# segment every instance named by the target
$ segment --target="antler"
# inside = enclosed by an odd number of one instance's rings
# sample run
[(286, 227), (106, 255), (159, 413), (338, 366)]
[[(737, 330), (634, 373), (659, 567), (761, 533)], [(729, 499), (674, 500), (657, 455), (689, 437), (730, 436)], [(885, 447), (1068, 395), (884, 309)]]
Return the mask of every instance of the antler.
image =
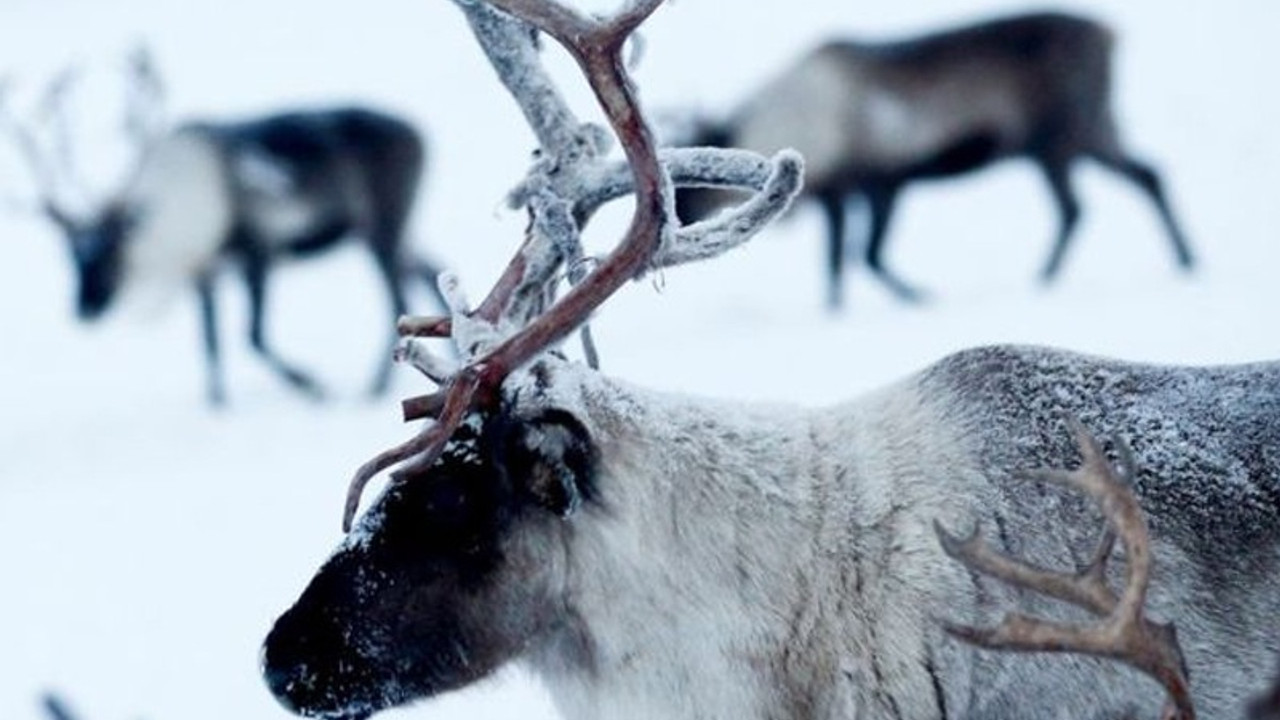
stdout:
[[(1146, 524), (1133, 491), (1110, 467), (1098, 443), (1078, 421), (1071, 421), (1071, 427), (1084, 461), (1076, 471), (1042, 471), (1037, 477), (1085, 492), (1098, 502), (1108, 525), (1088, 566), (1073, 575), (1040, 569), (1009, 557), (987, 545), (976, 526), (971, 536), (961, 539), (950, 534), (935, 521), (935, 530), (946, 553), (967, 567), (1016, 587), (1029, 589), (1082, 608), (1100, 617), (1088, 626), (1072, 626), (1010, 612), (996, 628), (979, 628), (943, 623), (946, 631), (964, 641), (988, 649), (1019, 651), (1072, 652), (1121, 660), (1159, 681), (1170, 696), (1163, 717), (1169, 720), (1195, 720), (1185, 666), (1173, 625), (1152, 623), (1142, 615), (1153, 561)], [(1106, 565), (1118, 536), (1126, 549), (1126, 585), (1118, 597), (1106, 584)], [(1131, 479), (1137, 475), (1134, 460), (1126, 443), (1116, 441), (1125, 477)]]
[[(443, 382), (439, 392), (404, 402), (406, 418), (437, 417), (417, 437), (372, 459), (357, 471), (348, 492), (342, 527), (349, 531), (365, 484), (381, 470), (413, 458), (400, 472), (411, 473), (430, 467), (467, 413), (494, 407), (504, 377), (583, 325), (593, 311), (625, 283), (652, 269), (710, 257), (742, 243), (784, 210), (800, 188), (803, 163), (795, 152), (781, 152), (771, 163), (742, 151), (659, 153), (621, 55), (628, 37), (664, 0), (629, 0), (613, 17), (591, 18), (554, 0), (456, 0), (498, 74), (519, 105), (542, 147), (530, 173), (508, 199), (514, 206), (526, 208), (531, 218), (524, 242), (485, 299), (472, 311), (453, 287), (449, 289), (451, 318), (403, 318), (400, 333), (414, 337), (451, 337), (468, 363)], [(609, 145), (604, 130), (578, 122), (541, 66), (533, 30), (547, 34), (563, 45), (580, 66), (625, 154), (625, 166), (601, 160)], [(749, 201), (712, 221), (673, 230), (673, 179), (664, 161), (685, 181), (729, 185), (757, 192)], [(634, 215), (619, 246), (587, 272), (578, 227), (600, 203), (629, 192), (636, 195)], [(557, 273), (566, 265), (573, 288), (557, 301), (553, 295)], [(439, 367), (416, 354), (418, 366)]]
[(125, 121), (126, 132), (141, 149), (150, 143), (162, 121), (166, 89), (149, 46), (140, 43), (126, 59), (126, 72), (128, 76), (128, 97)]
[(150, 49), (144, 44), (140, 44), (125, 58), (126, 92), (126, 104), (123, 125), (125, 134), (134, 148), (132, 162), (123, 174), (121, 182), (110, 201), (130, 192), (136, 185), (141, 177), (162, 132), (164, 121), (165, 86)]
[(65, 108), (66, 98), (80, 75), (75, 67), (66, 67), (46, 87), (37, 104), (36, 111), (42, 121), (54, 128), (54, 153), (57, 158), (56, 163), (46, 156), (36, 135), (17, 115), (7, 102), (12, 83), (7, 77), (0, 83), (0, 130), (9, 135), (32, 176), (42, 210), (59, 224), (70, 225), (70, 217), (63, 207), (60, 197), (59, 180), (61, 175), (69, 175), (71, 150), (69, 130), (66, 125)]

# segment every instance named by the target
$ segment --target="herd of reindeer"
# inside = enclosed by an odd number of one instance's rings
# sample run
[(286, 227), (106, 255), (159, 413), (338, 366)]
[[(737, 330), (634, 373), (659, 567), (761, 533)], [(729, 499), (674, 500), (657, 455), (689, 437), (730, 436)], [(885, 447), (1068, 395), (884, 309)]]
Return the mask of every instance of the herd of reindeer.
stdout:
[[(963, 350), (864, 398), (822, 409), (762, 407), (657, 393), (616, 380), (555, 350), (623, 284), (654, 269), (710, 259), (743, 243), (799, 199), (816, 201), (827, 218), (827, 304), (840, 307), (852, 202), (870, 209), (864, 263), (898, 298), (922, 297), (882, 260), (896, 196), (914, 182), (971, 173), (1004, 158), (1026, 157), (1042, 169), (1061, 218), (1041, 278), (1057, 276), (1081, 213), (1070, 171), (1084, 157), (1120, 173), (1151, 200), (1182, 269), (1195, 260), (1155, 171), (1122, 148), (1111, 102), (1113, 31), (1096, 21), (1054, 12), (1007, 17), (894, 42), (828, 41), (794, 61), (722, 120), (699, 119), (685, 137), (657, 139), (636, 99), (623, 49), (661, 0), (633, 0), (611, 17), (587, 16), (555, 0), (454, 0), (539, 140), (540, 153), (512, 198), (531, 219), (510, 264), (478, 305), (468, 304), (457, 279), (411, 253), (403, 238), (426, 158), (422, 136), (403, 120), (359, 107), (287, 113), (236, 123), (188, 123), (162, 133), (138, 121), (138, 165), (119, 192), (87, 214), (73, 214), (58, 193), (64, 163), (15, 112), (2, 116), (41, 190), (41, 211), (72, 247), (80, 317), (95, 318), (144, 271), (169, 273), (195, 286), (202, 315), (210, 401), (224, 402), (214, 298), (217, 271), (238, 266), (249, 290), (252, 346), (293, 388), (319, 396), (315, 379), (274, 352), (263, 335), (266, 280), (277, 261), (358, 239), (374, 254), (397, 319), (372, 389), (386, 390), (391, 355), (415, 366), (439, 388), (403, 403), (406, 419), (426, 419), (415, 436), (369, 460), (353, 477), (344, 517), (345, 539), (267, 636), (260, 661), (268, 687), (285, 707), (304, 716), (353, 720), (480, 681), (511, 662), (537, 674), (567, 720), (686, 719), (923, 718), (1280, 718), (1280, 362), (1205, 368), (1128, 363), (1046, 348), (1003, 346)], [(586, 75), (625, 159), (612, 157), (600, 128), (579, 122), (540, 63), (538, 33), (561, 43)], [(603, 203), (634, 193), (635, 212), (616, 250), (584, 264), (579, 230)], [(441, 317), (406, 317), (405, 280), (417, 277), (438, 289)], [(140, 103), (158, 101), (161, 86), (147, 57), (134, 59)], [(360, 514), (364, 483), (394, 467), (383, 493)], [(420, 339), (451, 337), (456, 353), (446, 358)], [(49, 92), (55, 108), (68, 82)]]
[[(77, 316), (87, 321), (98, 317), (134, 284), (182, 280), (196, 289), (208, 368), (207, 397), (215, 405), (225, 402), (215, 299), (215, 277), (230, 266), (239, 270), (248, 291), (251, 347), (290, 386), (316, 397), (322, 389), (311, 375), (280, 357), (266, 338), (264, 316), (269, 275), (280, 260), (324, 252), (349, 239), (361, 242), (373, 256), (390, 301), (393, 319), (407, 312), (405, 278), (421, 278), (433, 293), (439, 269), (406, 246), (406, 228), (425, 168), (425, 139), (408, 121), (360, 106), (294, 111), (236, 122), (191, 122), (163, 128), (163, 88), (151, 59), (142, 51), (129, 64), (132, 86), (129, 126), (137, 160), (115, 191), (87, 208), (69, 206), (76, 183), (65, 119), (58, 121), (75, 76), (64, 74), (51, 83), (34, 119), (57, 137), (42, 142), (41, 127), (6, 108), (0, 85), (0, 124), (19, 151), (39, 192), (39, 211), (68, 243), (74, 265)], [(803, 195), (821, 206), (827, 223), (827, 303), (839, 309), (847, 247), (864, 246), (866, 268), (904, 301), (921, 295), (883, 265), (885, 241), (896, 198), (903, 188), (918, 181), (973, 172), (1004, 158), (1026, 157), (1042, 168), (1061, 220), (1042, 278), (1055, 278), (1081, 213), (1070, 170), (1082, 158), (1092, 159), (1130, 180), (1149, 197), (1160, 214), (1180, 267), (1191, 269), (1194, 258), (1153, 169), (1124, 151), (1115, 125), (1111, 99), (1112, 31), (1097, 22), (1068, 16), (1043, 14), (1008, 18), (894, 43), (826, 42), (798, 59), (724, 120), (697, 119), (672, 143), (745, 148), (767, 154), (789, 146), (801, 152), (807, 165)], [(677, 195), (678, 215), (689, 223), (706, 217), (725, 203), (724, 192), (689, 187)], [(863, 200), (871, 218), (865, 242), (854, 243), (845, 221), (854, 200)], [(387, 389), (391, 355), (380, 361), (372, 390)]]

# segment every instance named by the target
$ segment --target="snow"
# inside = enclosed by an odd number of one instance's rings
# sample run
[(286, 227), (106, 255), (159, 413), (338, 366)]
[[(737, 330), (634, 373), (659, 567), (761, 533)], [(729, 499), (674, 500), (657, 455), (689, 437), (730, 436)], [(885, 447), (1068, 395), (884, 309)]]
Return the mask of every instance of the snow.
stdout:
[[(191, 298), (153, 318), (114, 317), (93, 328), (73, 322), (66, 251), (35, 217), (0, 216), (0, 715), (7, 720), (42, 719), (36, 697), (47, 688), (63, 693), (86, 720), (286, 718), (257, 675), (257, 649), (268, 628), (338, 542), (343, 492), (356, 466), (412, 432), (399, 422), (398, 399), (427, 389), (417, 372), (402, 367), (391, 396), (371, 401), (363, 395), (382, 350), (385, 306), (370, 260), (354, 247), (273, 276), (270, 334), (281, 353), (319, 374), (335, 397), (318, 406), (289, 391), (247, 351), (243, 291), (229, 276), (220, 299), (231, 407), (216, 413), (203, 406), (203, 368)], [(1268, 71), (1280, 62), (1280, 6), (1268, 0), (1234, 0), (1176, 8), (1154, 0), (1097, 0), (1070, 4), (1112, 21), (1121, 33), (1116, 83), (1122, 127), (1133, 150), (1158, 164), (1203, 266), (1192, 277), (1179, 275), (1154, 211), (1134, 189), (1094, 166), (1075, 173), (1086, 212), (1060, 282), (1047, 290), (1033, 284), (1056, 222), (1041, 177), (1026, 164), (1009, 164), (960, 182), (922, 186), (906, 194), (891, 233), (888, 260), (902, 275), (932, 291), (928, 305), (903, 307), (859, 269), (848, 278), (848, 312), (834, 316), (822, 310), (821, 222), (807, 205), (751, 243), (712, 263), (668, 270), (627, 288), (594, 319), (595, 338), (607, 373), (649, 387), (730, 398), (825, 404), (875, 388), (961, 347), (990, 342), (1042, 343), (1135, 360), (1213, 364), (1280, 357), (1273, 313), (1280, 299), (1279, 106)], [(14, 73), (20, 102), (61, 63), (77, 58), (89, 67), (78, 115), (95, 186), (103, 189), (125, 164), (118, 133), (119, 85), (111, 70), (137, 37), (151, 40), (178, 116), (233, 117), (292, 104), (359, 101), (402, 112), (429, 132), (432, 164), (416, 225), (417, 245), (446, 262), (478, 298), (522, 236), (523, 217), (500, 209), (507, 191), (523, 176), (533, 137), (473, 43), (460, 13), (445, 0), (337, 2), (9, 0), (0, 5), (0, 74)], [(911, 0), (888, 4), (762, 0), (734, 5), (684, 0), (663, 8), (646, 28), (646, 53), (637, 78), (650, 105), (725, 111), (798, 52), (830, 34), (897, 35), (1016, 6), (992, 0)], [(541, 688), (517, 672), (485, 685), (399, 714), (435, 718), (555, 718)], [(547, 52), (578, 114), (593, 118), (587, 93), (562, 53)], [(599, 251), (626, 223), (625, 207), (607, 209), (587, 234), (588, 252)], [(0, 195), (28, 192), (16, 153), (0, 145)]]

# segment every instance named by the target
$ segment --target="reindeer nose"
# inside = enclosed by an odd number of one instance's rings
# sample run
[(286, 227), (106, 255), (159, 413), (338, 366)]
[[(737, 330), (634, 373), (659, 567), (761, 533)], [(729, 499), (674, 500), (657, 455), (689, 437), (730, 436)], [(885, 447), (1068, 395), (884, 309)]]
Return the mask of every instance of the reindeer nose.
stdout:
[(280, 617), (264, 641), (260, 654), (260, 668), (265, 682), (280, 704), (295, 714), (339, 720), (360, 720), (370, 714), (364, 683), (369, 674), (369, 668), (347, 648), (345, 633), (330, 619), (296, 606)]
[(307, 641), (291, 628), (290, 615), (286, 614), (279, 619), (264, 642), (260, 654), (260, 665), (263, 678), (274, 696), (287, 709), (300, 715), (305, 712), (305, 697), (315, 694), (315, 677), (308, 667), (306, 654)]
[(286, 668), (272, 661), (268, 655), (269, 646), (264, 645), (261, 655), (261, 670), (264, 679), (273, 696), (288, 710), (296, 714), (301, 714), (301, 709), (295, 701), (292, 692), (298, 687), (302, 680), (302, 673), (295, 667)]

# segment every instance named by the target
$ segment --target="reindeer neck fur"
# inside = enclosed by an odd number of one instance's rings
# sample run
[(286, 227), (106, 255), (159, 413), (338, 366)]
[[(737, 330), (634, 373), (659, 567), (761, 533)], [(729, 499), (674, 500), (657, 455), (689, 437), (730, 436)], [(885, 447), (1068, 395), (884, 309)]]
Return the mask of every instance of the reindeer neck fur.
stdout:
[[(932, 714), (935, 701), (923, 628), (930, 626), (912, 587), (931, 587), (925, 579), (959, 574), (937, 553), (920, 553), (920, 544), (934, 542), (929, 522), (953, 502), (942, 486), (925, 484), (922, 466), (957, 464), (957, 441), (922, 415), (920, 403), (900, 386), (837, 410), (815, 412), (793, 407), (743, 405), (660, 395), (580, 370), (571, 401), (600, 445), (599, 500), (577, 516), (563, 548), (570, 631), (529, 658), (568, 718), (809, 718)], [(884, 645), (886, 632), (896, 652), (886, 656), (873, 649)], [(894, 437), (903, 428), (916, 428), (912, 437)]]
[(230, 231), (235, 209), (220, 147), (209, 134), (194, 126), (177, 129), (160, 140), (145, 158), (136, 182), (124, 200), (125, 204), (136, 209), (135, 225), (126, 238), (123, 246), (124, 299), (129, 305), (163, 307), (174, 293), (189, 286), (192, 278), (213, 268)]
[[(1046, 567), (1073, 567), (1091, 552), (1100, 523), (1085, 501), (1036, 485), (1026, 474), (1040, 467), (1068, 467), (1077, 462), (1061, 422), (1071, 416), (1130, 441), (1144, 474), (1136, 481), (1161, 560), (1149, 602), (1157, 617), (1175, 620), (1188, 648), (1196, 702), (1206, 717), (1240, 717), (1244, 702), (1265, 687), (1280, 641), (1272, 622), (1280, 607), (1280, 458), (1255, 449), (1280, 446), (1280, 363), (1192, 369), (1137, 365), (1036, 348), (996, 347), (966, 351), (849, 405), (819, 410), (720, 403), (650, 393), (581, 369), (563, 396), (600, 445), (599, 502), (584, 507), (563, 538), (566, 633), (529, 656), (568, 718), (938, 718), (956, 715), (1007, 718), (1104, 716), (1160, 706), (1158, 688), (1126, 668), (1088, 658), (977, 652), (944, 636), (938, 618), (993, 624), (1009, 606), (1067, 620), (1059, 606), (976, 580), (941, 552), (931, 523), (963, 530), (979, 520), (1006, 550)], [(1212, 649), (1232, 647), (1231, 659)]]

